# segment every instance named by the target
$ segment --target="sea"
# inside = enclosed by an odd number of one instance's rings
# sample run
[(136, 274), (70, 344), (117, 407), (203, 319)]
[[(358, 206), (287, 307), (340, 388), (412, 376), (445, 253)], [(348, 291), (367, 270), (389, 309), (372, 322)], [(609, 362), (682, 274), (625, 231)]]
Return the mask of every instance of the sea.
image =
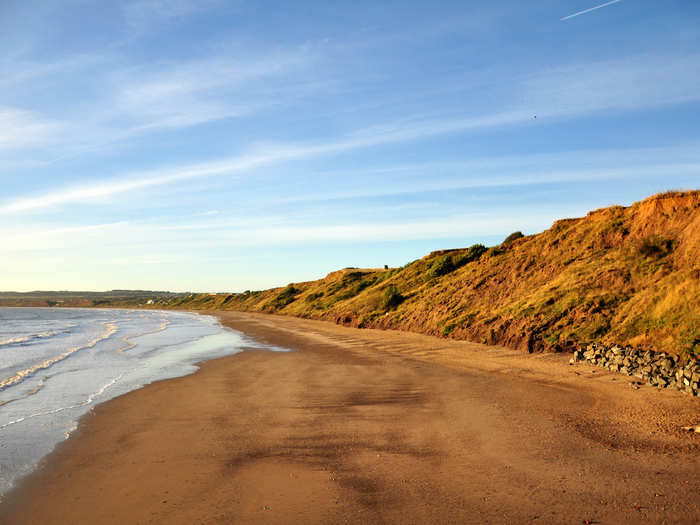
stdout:
[(155, 381), (189, 374), (197, 370), (196, 363), (241, 352), (244, 348), (261, 348), (278, 351), (285, 350), (264, 345), (221, 325), (216, 317), (180, 312), (147, 310), (56, 308), (0, 308), (0, 498), (10, 490), (20, 478), (32, 472), (44, 457), (76, 429), (80, 418), (98, 404)]

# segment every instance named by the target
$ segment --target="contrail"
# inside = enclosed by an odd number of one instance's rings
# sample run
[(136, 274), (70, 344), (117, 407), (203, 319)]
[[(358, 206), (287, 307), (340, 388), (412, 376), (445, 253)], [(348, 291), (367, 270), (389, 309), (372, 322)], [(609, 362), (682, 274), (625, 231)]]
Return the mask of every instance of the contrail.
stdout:
[(613, 0), (594, 7), (580, 11), (564, 17), (559, 20), (564, 21), (577, 16), (608, 6), (619, 2), (623, 0)]

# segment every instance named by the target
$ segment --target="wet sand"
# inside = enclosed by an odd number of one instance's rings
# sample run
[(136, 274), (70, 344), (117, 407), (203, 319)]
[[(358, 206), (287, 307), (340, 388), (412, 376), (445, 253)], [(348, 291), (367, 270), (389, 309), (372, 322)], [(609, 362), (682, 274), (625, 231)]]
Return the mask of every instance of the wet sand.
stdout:
[(79, 430), (46, 459), (45, 464), (0, 506), (1, 523), (452, 523), (700, 523), (700, 435), (684, 433), (679, 427), (700, 422), (700, 399), (647, 386), (635, 391), (626, 377), (582, 364), (568, 367), (568, 356), (553, 354), (530, 356), (505, 349), (405, 333), (350, 329), (321, 322), (281, 317), (228, 312), (220, 314), (224, 323), (261, 341), (293, 349), (286, 354), (255, 350), (206, 363), (192, 376), (159, 382), (101, 405), (82, 420)]

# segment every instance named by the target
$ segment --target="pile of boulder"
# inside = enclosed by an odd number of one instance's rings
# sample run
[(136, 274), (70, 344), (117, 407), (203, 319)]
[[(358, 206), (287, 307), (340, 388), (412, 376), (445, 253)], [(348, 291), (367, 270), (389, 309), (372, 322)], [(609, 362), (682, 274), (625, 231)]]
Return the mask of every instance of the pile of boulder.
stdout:
[(694, 359), (684, 362), (680, 362), (677, 356), (666, 353), (639, 349), (632, 347), (608, 346), (597, 343), (592, 343), (585, 348), (581, 348), (575, 351), (569, 364), (574, 364), (580, 361), (586, 361), (609, 370), (633, 376), (652, 385), (662, 388), (676, 388), (686, 393), (697, 396), (700, 382), (700, 363)]

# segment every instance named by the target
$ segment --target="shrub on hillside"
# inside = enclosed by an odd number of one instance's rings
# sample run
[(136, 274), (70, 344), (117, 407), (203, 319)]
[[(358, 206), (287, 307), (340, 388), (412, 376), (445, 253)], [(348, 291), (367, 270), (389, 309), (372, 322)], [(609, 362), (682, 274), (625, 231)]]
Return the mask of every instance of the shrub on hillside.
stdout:
[(629, 234), (629, 230), (624, 224), (624, 222), (622, 218), (617, 218), (611, 221), (611, 229), (616, 232), (620, 232), (623, 236), (627, 236)]
[(506, 237), (502, 244), (506, 244), (521, 238), (525, 236), (524, 235), (521, 231), (516, 231)]
[(317, 293), (312, 293), (308, 295), (304, 299), (306, 303), (311, 303), (320, 298), (324, 296), (324, 292), (315, 292)]
[(302, 291), (290, 284), (271, 301), (270, 305), (278, 309), (282, 308), (295, 300), (295, 296)]
[(431, 265), (426, 273), (425, 280), (428, 281), (450, 273), (459, 268), (473, 261), (477, 260), (487, 251), (486, 247), (480, 244), (474, 244), (459, 256), (445, 255), (435, 260)]
[(681, 351), (681, 355), (687, 358), (691, 358), (700, 359), (700, 328), (689, 328), (680, 334)]
[(380, 303), (382, 309), (387, 310), (395, 308), (405, 300), (404, 296), (399, 293), (397, 287), (394, 285), (389, 285), (385, 290)]
[(374, 283), (374, 279), (372, 277), (371, 279), (362, 281), (356, 283), (342, 294), (338, 296), (338, 300), (345, 300), (356, 296), (366, 288)]
[(650, 258), (661, 258), (670, 254), (673, 250), (675, 246), (675, 242), (671, 239), (663, 238), (659, 236), (650, 236), (641, 240), (638, 245), (638, 251), (642, 256)]
[(426, 280), (436, 278), (449, 273), (456, 269), (456, 267), (452, 258), (450, 255), (446, 255), (439, 258), (432, 263), (430, 268), (426, 276)]
[(442, 335), (445, 337), (449, 337), (452, 333), (456, 327), (456, 324), (453, 322), (447, 324), (443, 326), (442, 331)]
[(481, 244), (475, 244), (470, 247), (467, 250), (462, 256), (458, 258), (455, 264), (458, 268), (468, 263), (479, 259), (487, 250), (485, 246)]

